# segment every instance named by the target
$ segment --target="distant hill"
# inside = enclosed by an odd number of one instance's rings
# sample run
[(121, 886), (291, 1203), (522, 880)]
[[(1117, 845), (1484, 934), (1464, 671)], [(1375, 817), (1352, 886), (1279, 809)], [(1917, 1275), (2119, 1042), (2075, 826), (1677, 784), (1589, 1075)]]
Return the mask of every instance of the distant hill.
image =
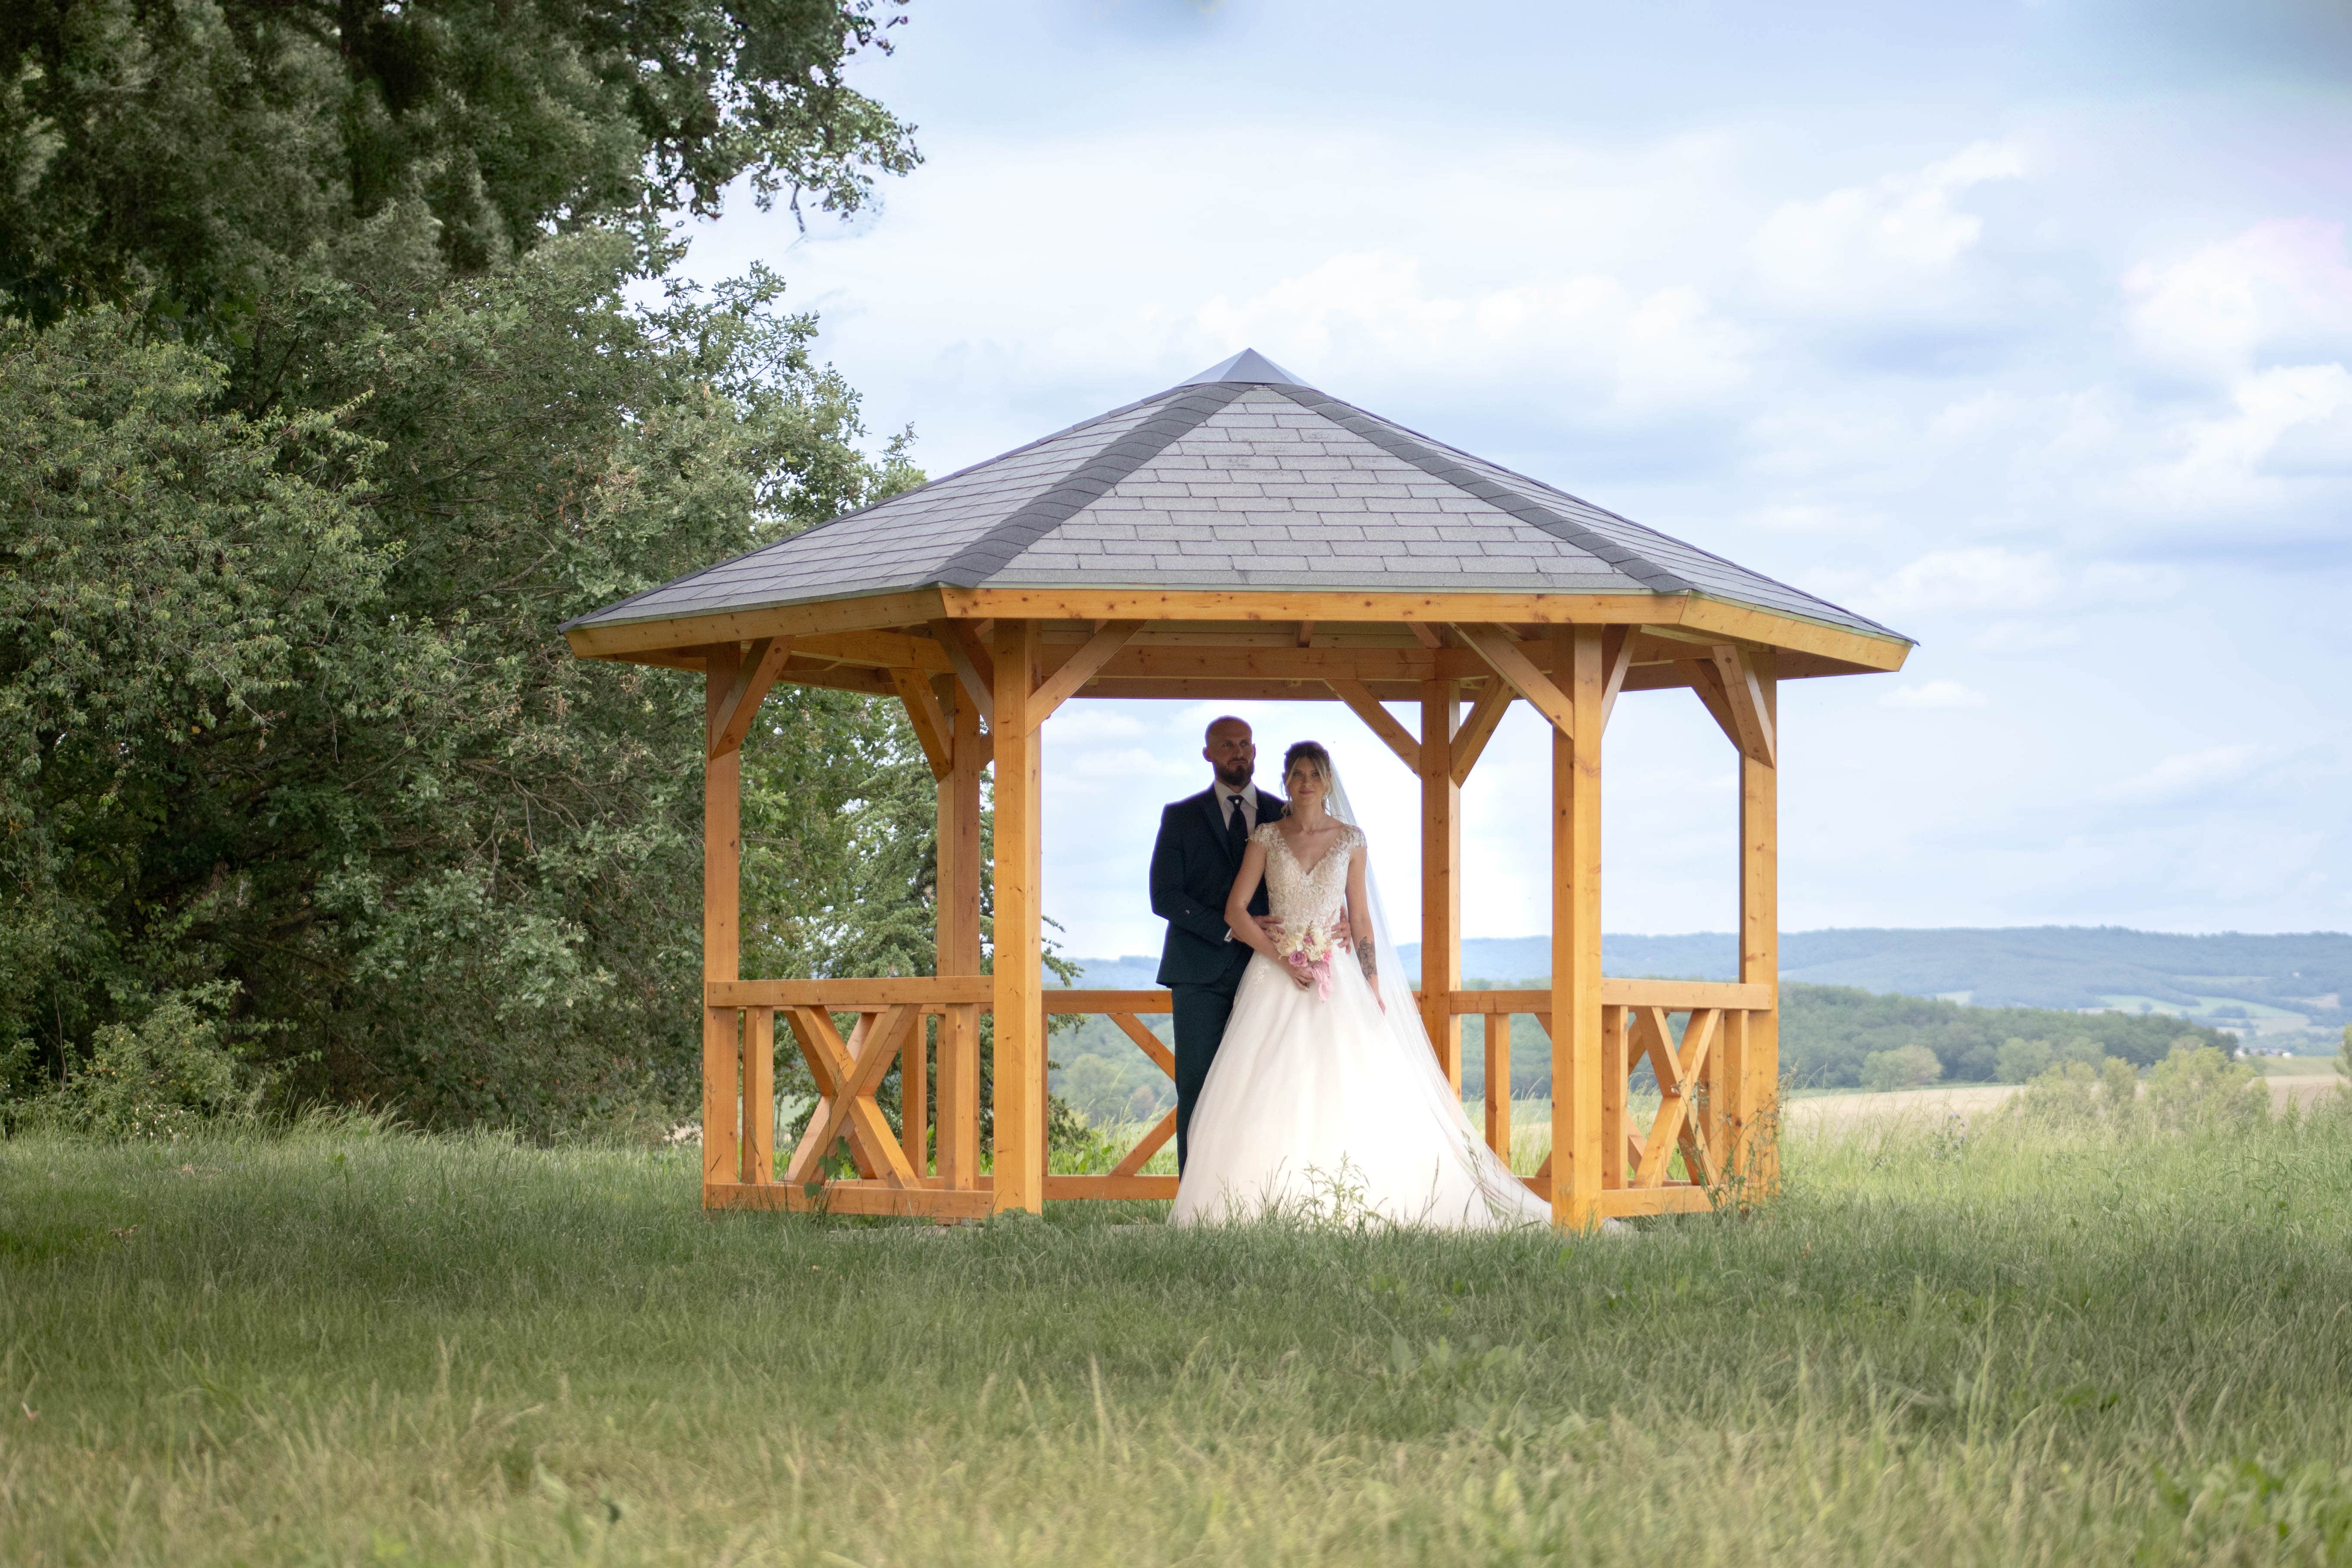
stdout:
[[(2166, 1013), (2251, 1034), (2293, 1034), (2314, 1028), (2332, 1035), (2352, 1018), (2352, 933), (2177, 935), (2125, 929), (2052, 927), (1985, 929), (1850, 929), (1782, 933), (1782, 978), (1788, 982), (1855, 987), (1874, 993), (1943, 998), (1976, 1005)], [(1728, 932), (1682, 935), (1604, 935), (1604, 973), (1730, 979), (1736, 972), (1736, 938)], [(1465, 975), (1498, 984), (1545, 977), (1550, 969), (1549, 939), (1539, 937), (1465, 941)], [(1128, 988), (1151, 985), (1156, 958), (1085, 960), (1088, 985)], [(1417, 974), (1420, 951), (1417, 943), (1400, 949), (1403, 963)]]

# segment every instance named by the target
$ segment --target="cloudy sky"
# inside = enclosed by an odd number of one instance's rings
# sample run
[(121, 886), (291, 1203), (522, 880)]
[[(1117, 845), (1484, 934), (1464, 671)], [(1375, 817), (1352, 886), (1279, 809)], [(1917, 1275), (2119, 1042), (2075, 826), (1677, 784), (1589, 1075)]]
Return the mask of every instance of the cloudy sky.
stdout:
[[(1783, 694), (1783, 925), (2119, 924), (2175, 931), (2352, 929), (2352, 11), (2331, 0), (1989, 0), (1984, 4), (1328, 4), (917, 0), (860, 81), (918, 125), (927, 163), (848, 226), (735, 206), (693, 233), (692, 271), (714, 279), (765, 259), (824, 320), (824, 352), (862, 391), (877, 430), (912, 424), (924, 467), (941, 474), (1179, 380), (1246, 345), (1327, 391), (1854, 608), (1920, 640), (1901, 675), (1796, 683)], [(1157, 949), (1141, 879), (1159, 804), (1202, 786), (1198, 710), (1181, 704), (1074, 703), (1047, 726), (1047, 908), (1086, 955)], [(1732, 753), (1688, 693), (1654, 692), (1620, 704), (1605, 752), (1606, 925), (1622, 932), (1726, 930), (1734, 915)], [(1518, 936), (1548, 929), (1539, 829), (1549, 771), (1538, 722), (1517, 708), (1466, 792), (1468, 933)], [(1416, 898), (1412, 782), (1350, 714), (1328, 703), (1248, 710), (1266, 747), (1307, 734), (1332, 743), (1368, 820), (1392, 909)]]

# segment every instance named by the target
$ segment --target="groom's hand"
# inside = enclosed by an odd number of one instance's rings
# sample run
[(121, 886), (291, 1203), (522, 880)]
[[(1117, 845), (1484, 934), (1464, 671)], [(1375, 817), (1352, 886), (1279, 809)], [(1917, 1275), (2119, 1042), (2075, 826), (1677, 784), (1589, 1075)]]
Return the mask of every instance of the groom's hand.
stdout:
[(1352, 934), (1346, 909), (1342, 907), (1339, 913), (1332, 932), (1335, 944), (1343, 951), (1352, 948)]
[(1284, 929), (1283, 922), (1271, 917), (1260, 917), (1257, 921), (1261, 929), (1268, 937), (1278, 943), (1282, 936)]

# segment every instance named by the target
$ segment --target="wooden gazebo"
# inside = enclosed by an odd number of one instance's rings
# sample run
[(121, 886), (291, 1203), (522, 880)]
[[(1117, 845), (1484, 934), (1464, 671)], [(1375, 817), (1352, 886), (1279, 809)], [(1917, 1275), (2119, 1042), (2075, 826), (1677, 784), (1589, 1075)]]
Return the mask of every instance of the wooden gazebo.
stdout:
[[(1111, 1175), (1048, 1175), (1045, 1142), (1046, 1014), (1104, 1013), (1170, 1071), (1170, 1054), (1139, 1019), (1168, 1009), (1167, 993), (1049, 989), (1040, 966), (1040, 728), (1063, 701), (1093, 697), (1343, 701), (1420, 777), (1422, 795), (1422, 1010), (1447, 1074), (1459, 1085), (1462, 1018), (1483, 1019), (1488, 1140), (1507, 1154), (1509, 1017), (1534, 1014), (1552, 1038), (1552, 1157), (1531, 1182), (1571, 1229), (1606, 1216), (1702, 1209), (1727, 1184), (1770, 1185), (1777, 1078), (1776, 714), (1783, 680), (1898, 669), (1911, 643), (1885, 627), (1328, 396), (1248, 351), (1190, 381), (872, 507), (615, 604), (565, 626), (577, 655), (702, 671), (707, 695), (703, 1202), (952, 1218), (1037, 1208), (1047, 1199), (1172, 1196), (1175, 1178), (1139, 1173), (1173, 1129), (1165, 1120)], [(938, 952), (934, 977), (761, 980), (738, 975), (740, 746), (767, 691), (780, 680), (900, 700), (938, 780)], [(1728, 984), (1602, 979), (1600, 819), (1601, 736), (1620, 694), (1669, 688), (1694, 691), (1741, 756), (1739, 980)], [(1462, 989), (1459, 801), (1483, 748), (1512, 701), (1524, 700), (1552, 724), (1552, 973), (1548, 991)], [(799, 1145), (776, 1170), (772, 1062), (780, 1013), (823, 1098)], [(984, 974), (980, 925), (982, 772), (994, 771), (993, 963)], [(980, 1018), (993, 1013), (993, 1150), (980, 1150)], [(1651, 1062), (1664, 1102), (1646, 1130), (1628, 1124), (1628, 1073)], [(892, 1128), (873, 1096), (894, 1065), (903, 1068), (902, 1126)], [(858, 1174), (827, 1181), (828, 1156), (845, 1138)], [(1417, 733), (1381, 705), (1417, 703)]]

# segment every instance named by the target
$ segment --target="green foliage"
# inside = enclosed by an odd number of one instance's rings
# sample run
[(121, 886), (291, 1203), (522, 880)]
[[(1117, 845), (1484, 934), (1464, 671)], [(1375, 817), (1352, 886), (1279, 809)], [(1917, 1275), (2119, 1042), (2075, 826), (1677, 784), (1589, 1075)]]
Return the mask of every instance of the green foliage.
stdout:
[(1863, 1087), (1878, 1092), (1926, 1087), (1941, 1076), (1943, 1067), (1934, 1052), (1922, 1046), (1911, 1045), (1874, 1053), (1864, 1059)]
[(57, 1095), (41, 1107), (43, 1119), (67, 1129), (110, 1137), (169, 1141), (212, 1130), (250, 1116), (263, 1086), (228, 1043), (224, 1010), (227, 987), (218, 985), (163, 994), (139, 1025), (110, 1024), (98, 1030), (89, 1059), (75, 1068)]
[(2184, 1044), (2150, 1073), (2147, 1088), (2148, 1110), (2157, 1126), (2168, 1131), (2242, 1131), (2267, 1121), (2270, 1108), (2269, 1089), (2260, 1075), (2214, 1047)]
[(845, 210), (863, 200), (874, 170), (903, 172), (916, 162), (907, 129), (843, 81), (848, 58), (882, 39), (872, 0), (685, 0), (623, 6), (543, 0), (32, 0), (0, 11), (0, 310), (52, 322), (73, 306), (146, 300), (158, 318), (236, 337), (268, 357), (263, 334), (245, 319), (269, 300), (280, 262), (391, 211), (454, 268), (491, 270), (555, 233), (671, 206), (712, 214), (730, 183), (745, 176), (762, 205), (781, 189)]
[[(2145, 1068), (2163, 1058), (2179, 1037), (2219, 1047), (2228, 1040), (2220, 1031), (2187, 1026), (2173, 1016), (2072, 1013), (2028, 1008), (1969, 1006), (1934, 998), (1885, 995), (1854, 988), (1789, 984), (1782, 985), (1781, 1049), (1784, 1069), (1798, 1083), (1826, 1088), (1859, 1084), (1869, 1056), (1908, 1045), (1923, 1046), (1937, 1058), (1945, 1079), (1966, 1081), (2024, 1081), (2047, 1067), (2033, 1047), (2048, 1050), (2047, 1062), (2074, 1061), (2094, 1064), (2111, 1055)], [(2001, 1065), (2005, 1049), (2012, 1066)]]
[[(289, 7), (250, 0), (16, 6), (0, 23), (0, 1046), (20, 1089), (72, 1082), (94, 1051), (187, 994), (217, 985), (284, 1101), (381, 1102), (429, 1125), (489, 1121), (540, 1132), (690, 1103), (698, 968), (700, 688), (691, 676), (572, 659), (557, 629), (564, 619), (916, 483), (901, 440), (869, 454), (853, 391), (808, 354), (814, 322), (781, 309), (782, 284), (765, 272), (701, 293), (665, 277), (677, 253), (649, 215), (672, 202), (708, 211), (732, 180), (854, 207), (872, 174), (908, 165), (905, 129), (841, 82), (844, 60), (880, 37), (866, 0), (693, 1), (616, 10), (537, 0)], [(749, 946), (782, 974), (850, 963), (917, 967), (929, 900), (927, 772), (889, 705), (827, 694), (784, 700), (747, 742), (747, 910), (770, 912)]]

